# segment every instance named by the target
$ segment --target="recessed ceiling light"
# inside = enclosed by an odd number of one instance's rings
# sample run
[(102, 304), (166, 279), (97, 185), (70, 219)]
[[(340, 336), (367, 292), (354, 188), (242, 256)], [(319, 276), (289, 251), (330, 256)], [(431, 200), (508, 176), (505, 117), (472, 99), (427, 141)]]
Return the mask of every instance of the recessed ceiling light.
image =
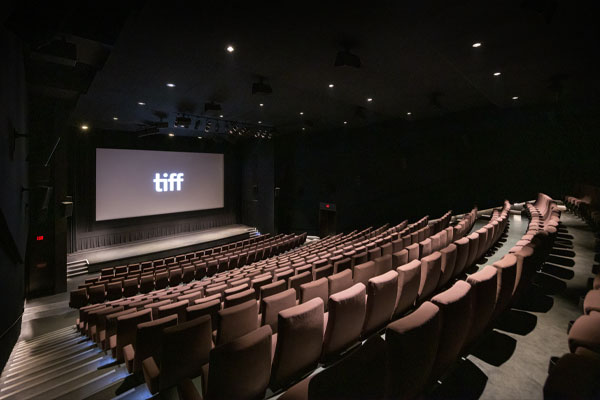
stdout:
[(138, 105), (143, 106), (147, 104), (144, 102), (138, 102)]
[(202, 136), (198, 136), (198, 139), (202, 139)]
[(167, 135), (171, 137), (175, 136), (175, 134), (171, 132)]
[(305, 127), (302, 127), (303, 132), (305, 129)]
[(299, 115), (303, 115), (305, 113), (303, 112), (299, 112)]
[(176, 85), (173, 83), (167, 83), (166, 86), (172, 88), (174, 88)]
[(227, 51), (231, 53), (234, 52), (235, 49), (234, 48), (232, 45), (228, 45), (226, 48)]
[(81, 125), (81, 129), (84, 130), (88, 130), (89, 127), (86, 125)]
[(520, 98), (517, 96), (513, 96), (512, 98), (513, 100), (517, 100)]
[(409, 116), (413, 114), (411, 112), (407, 112), (407, 116), (408, 114)]
[(258, 121), (258, 124), (262, 124), (262, 121)]
[(329, 88), (333, 88), (334, 86), (333, 82), (332, 84), (331, 82), (328, 86)]
[(114, 121), (118, 120), (118, 117), (115, 116), (114, 118), (113, 116), (113, 120), (116, 120)]
[(220, 118), (224, 118), (223, 117), (222, 113), (221, 115), (219, 115)]
[(372, 102), (373, 99), (371, 98), (367, 98), (367, 102)]
[(496, 76), (500, 76), (501, 74), (501, 72), (494, 72), (493, 75)]
[(473, 43), (472, 46), (472, 47), (477, 48), (482, 46), (482, 43), (480, 42), (475, 42), (477, 43)]
[(259, 106), (262, 107), (265, 105), (262, 103), (260, 103)]
[(347, 124), (347, 121), (343, 121), (343, 124)]

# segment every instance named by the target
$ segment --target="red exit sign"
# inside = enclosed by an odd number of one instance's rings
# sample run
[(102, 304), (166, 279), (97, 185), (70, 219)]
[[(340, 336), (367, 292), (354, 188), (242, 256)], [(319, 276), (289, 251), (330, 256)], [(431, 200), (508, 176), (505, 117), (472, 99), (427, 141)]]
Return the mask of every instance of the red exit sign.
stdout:
[(36, 241), (42, 241), (44, 240), (44, 236), (42, 235), (37, 235), (36, 237)]

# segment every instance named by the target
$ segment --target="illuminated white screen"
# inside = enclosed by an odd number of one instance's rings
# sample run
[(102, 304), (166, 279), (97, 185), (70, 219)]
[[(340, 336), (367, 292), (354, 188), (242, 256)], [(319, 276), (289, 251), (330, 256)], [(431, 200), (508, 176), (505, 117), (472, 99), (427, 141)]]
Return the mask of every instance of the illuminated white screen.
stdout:
[(96, 148), (96, 217), (97, 221), (218, 208), (224, 207), (224, 167), (223, 154), (130, 150)]

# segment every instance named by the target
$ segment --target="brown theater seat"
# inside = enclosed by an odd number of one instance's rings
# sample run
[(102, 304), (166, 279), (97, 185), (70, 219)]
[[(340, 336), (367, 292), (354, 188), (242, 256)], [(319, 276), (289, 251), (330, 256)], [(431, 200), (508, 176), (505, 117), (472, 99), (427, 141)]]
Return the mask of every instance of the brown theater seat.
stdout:
[(449, 244), (448, 246), (443, 248), (440, 250), (441, 256), (441, 273), (440, 278), (438, 284), (438, 288), (442, 288), (449, 282), (453, 275), (454, 270), (456, 261), (457, 249), (455, 244)]
[(289, 289), (279, 293), (261, 299), (261, 325), (270, 325), (273, 332), (277, 333), (277, 324), (279, 312), (296, 305), (296, 293), (294, 289)]
[(217, 330), (216, 345), (220, 345), (226, 343), (258, 328), (258, 305), (255, 299), (250, 300), (250, 301), (218, 311), (217, 316)]
[[(329, 297), (328, 286), (328, 280), (325, 278), (321, 278), (321, 279), (300, 285), (300, 303), (305, 303), (315, 298), (319, 298), (323, 301), (324, 307), (328, 306), (327, 305), (328, 297)], [(325, 312), (327, 309), (325, 308)]]
[(135, 345), (131, 344), (126, 345), (123, 349), (125, 362), (128, 372), (132, 373), (142, 371), (142, 361), (149, 357), (156, 359), (160, 359), (163, 329), (168, 327), (177, 325), (177, 315), (171, 315), (166, 317), (138, 324), (137, 327)]
[(479, 271), (468, 276), (467, 281), (471, 286), (473, 309), (473, 318), (469, 334), (465, 342), (467, 346), (479, 337), (484, 331), (488, 325), (492, 317), (496, 303), (497, 279), (497, 269), (490, 264)]
[(138, 324), (144, 322), (151, 321), (152, 317), (151, 310), (144, 310), (142, 311), (138, 311), (134, 313), (122, 315), (116, 318), (116, 334), (109, 338), (109, 342), (113, 358), (116, 358), (118, 362), (124, 362), (123, 349), (126, 345), (131, 344), (135, 347), (136, 331)]
[(436, 252), (427, 256), (426, 256), (421, 259), (421, 277), (418, 295), (419, 302), (430, 297), (438, 286), (441, 273), (441, 252)]
[(173, 303), (160, 306), (157, 311), (157, 318), (163, 318), (170, 315), (176, 314), (178, 317), (178, 322), (180, 323), (186, 321), (186, 310), (189, 304), (188, 300), (178, 301)]
[(334, 274), (328, 277), (329, 291), (330, 296), (336, 293), (344, 290), (350, 287), (354, 284), (352, 277), (352, 270), (347, 270)]
[(198, 318), (205, 315), (209, 315), (211, 318), (211, 325), (215, 327), (217, 326), (217, 315), (221, 308), (221, 304), (220, 299), (212, 299), (214, 300), (204, 302), (190, 306), (186, 310), (186, 320), (188, 321), (192, 319)]
[(356, 283), (361, 282), (366, 286), (369, 279), (377, 275), (377, 271), (375, 261), (369, 261), (362, 264), (357, 265), (354, 267), (354, 271), (353, 282)]
[(367, 286), (367, 296), (366, 313), (362, 331), (362, 336), (367, 337), (378, 330), (383, 329), (390, 320), (395, 309), (398, 286), (398, 273), (395, 271), (389, 271), (385, 273), (369, 279)]
[(224, 307), (226, 308), (240, 304), (241, 304), (249, 300), (253, 300), (256, 301), (256, 294), (255, 289), (251, 288), (250, 289), (244, 290), (230, 295), (225, 297), (224, 302)]

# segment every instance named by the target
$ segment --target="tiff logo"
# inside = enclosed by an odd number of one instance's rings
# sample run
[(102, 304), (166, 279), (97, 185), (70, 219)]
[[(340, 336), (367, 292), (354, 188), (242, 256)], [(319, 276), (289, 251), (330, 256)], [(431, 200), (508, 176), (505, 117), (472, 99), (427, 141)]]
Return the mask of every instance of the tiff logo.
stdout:
[[(181, 191), (181, 183), (185, 180), (183, 179), (184, 173), (163, 173), (163, 178), (159, 177), (162, 175), (160, 173), (156, 173), (153, 181), (155, 184), (155, 191), (158, 192)], [(174, 187), (176, 183), (176, 189)]]

